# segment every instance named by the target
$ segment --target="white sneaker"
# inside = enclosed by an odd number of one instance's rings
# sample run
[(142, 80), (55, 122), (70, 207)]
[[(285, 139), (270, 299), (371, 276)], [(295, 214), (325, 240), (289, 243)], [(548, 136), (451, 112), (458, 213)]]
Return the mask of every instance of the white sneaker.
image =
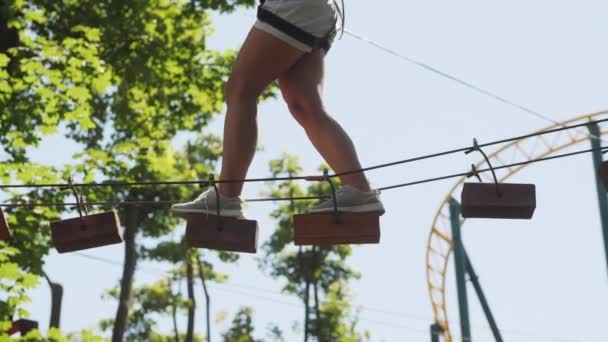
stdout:
[[(336, 196), (337, 208), (339, 212), (376, 212), (380, 215), (384, 214), (385, 210), (382, 203), (379, 198), (379, 191), (374, 190), (370, 192), (365, 192), (349, 185), (344, 185), (336, 191)], [(330, 198), (313, 207), (309, 212), (330, 212), (334, 211), (334, 203), (332, 198)]]
[[(186, 214), (199, 213), (217, 215), (217, 208), (218, 206), (216, 193), (214, 188), (210, 188), (201, 194), (193, 201), (189, 202), (172, 205), (171, 210), (172, 211), (177, 214)], [(219, 196), (220, 208), (220, 216), (244, 218), (243, 208), (242, 204), (243, 202), (240, 197), (232, 198), (225, 197), (220, 192)]]

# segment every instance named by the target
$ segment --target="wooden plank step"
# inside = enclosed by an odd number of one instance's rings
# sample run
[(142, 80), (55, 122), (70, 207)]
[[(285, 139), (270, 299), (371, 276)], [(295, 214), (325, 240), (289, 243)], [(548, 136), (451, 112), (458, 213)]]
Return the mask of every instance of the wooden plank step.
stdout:
[(187, 219), (186, 234), (186, 239), (190, 246), (194, 247), (236, 252), (251, 253), (256, 253), (257, 249), (258, 231), (258, 225), (257, 221), (230, 217), (221, 217), (221, 229), (218, 229), (219, 225), (218, 216), (207, 214), (195, 214), (183, 215), (179, 215)]
[(336, 218), (334, 212), (328, 213), (314, 213), (298, 214), (294, 216), (294, 243), (297, 245), (328, 245), (351, 244), (377, 244), (380, 240), (380, 232), (379, 217), (378, 213), (349, 213), (345, 212), (339, 213), (339, 222), (336, 222)]
[(5, 241), (9, 240), (12, 234), (4, 215), (4, 213), (1, 207), (0, 208), (0, 240)]
[(495, 183), (465, 183), (461, 194), (462, 216), (465, 218), (486, 218), (509, 219), (531, 219), (536, 207), (536, 193), (534, 184), (525, 184), (503, 183), (499, 184), (499, 188), (502, 196), (498, 196)]
[(122, 239), (119, 219), (115, 211), (109, 211), (86, 216), (51, 222), (51, 237), (54, 245), (59, 253), (63, 253), (121, 243)]

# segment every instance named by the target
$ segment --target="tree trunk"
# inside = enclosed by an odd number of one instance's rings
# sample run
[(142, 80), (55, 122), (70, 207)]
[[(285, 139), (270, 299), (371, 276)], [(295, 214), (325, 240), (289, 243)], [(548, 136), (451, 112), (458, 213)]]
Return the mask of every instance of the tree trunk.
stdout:
[(321, 338), (320, 337), (321, 327), (320, 307), (319, 303), (318, 288), (318, 283), (315, 281), (313, 285), (314, 296), (315, 304), (314, 302), (315, 307), (316, 325), (316, 331), (317, 339)]
[(60, 329), (60, 321), (62, 305), (63, 287), (59, 284), (53, 283), (45, 272), (43, 272), (43, 275), (47, 281), (50, 287), (51, 291), (51, 311), (49, 327), (54, 328)]
[(124, 335), (127, 327), (129, 310), (131, 303), (131, 297), (134, 278), (134, 274), (136, 269), (137, 258), (136, 243), (135, 238), (138, 230), (137, 223), (137, 211), (136, 207), (131, 206), (126, 209), (126, 222), (124, 234), (125, 249), (125, 253), (118, 307), (115, 319), (112, 337), (112, 342), (122, 342), (124, 339)]
[[(308, 342), (309, 337), (310, 323), (310, 274), (304, 264), (303, 247), (299, 245), (297, 257), (300, 268), (300, 272), (304, 273), (305, 283), (305, 287), (304, 302), (305, 306), (304, 329), (304, 342)], [(296, 213), (295, 203), (293, 199), (290, 202), (290, 209), (292, 218)], [(290, 197), (293, 198), (294, 196), (293, 188), (290, 188)], [(290, 172), (287, 174), (290, 178), (294, 175)], [(291, 225), (293, 228), (293, 221)]]
[(187, 290), (188, 296), (190, 303), (188, 310), (188, 318), (187, 327), (186, 342), (193, 342), (194, 330), (195, 314), (196, 304), (194, 292), (193, 271), (192, 256), (189, 250), (187, 253), (186, 267), (187, 275)]
[[(315, 323), (316, 321), (315, 330), (318, 339), (320, 338), (321, 330), (321, 321), (319, 297), (318, 284), (318, 279), (312, 279), (313, 284), (314, 298), (315, 318), (316, 316)], [(312, 264), (311, 271), (314, 275), (314, 271), (320, 266), (320, 262), (319, 258), (320, 252), (315, 245), (313, 248), (313, 258), (314, 262)]]
[(211, 342), (211, 336), (210, 313), (210, 298), (207, 286), (202, 263), (199, 255), (197, 253), (196, 257), (199, 271), (199, 275), (202, 285), (204, 291), (206, 307), (206, 327), (207, 331), (206, 332), (207, 342)]
[(8, 25), (7, 18), (0, 16), (0, 52), (6, 52), (10, 48), (16, 47), (19, 43), (19, 38), (18, 31), (13, 28), (9, 28)]
[(173, 324), (175, 339), (176, 342), (180, 342), (179, 332), (177, 324), (177, 307), (176, 303), (173, 302), (172, 305), (172, 316)]
[(310, 282), (306, 280), (305, 289), (305, 321), (304, 342), (307, 342), (309, 337), (310, 323)]
[(305, 285), (304, 302), (305, 306), (304, 329), (304, 342), (308, 342), (309, 332), (310, 318), (309, 320), (310, 313), (309, 308), (310, 310), (310, 284), (308, 272), (304, 269), (304, 262), (302, 254), (303, 249), (301, 245), (298, 250), (298, 260), (300, 267), (301, 272), (304, 272), (305, 281)]

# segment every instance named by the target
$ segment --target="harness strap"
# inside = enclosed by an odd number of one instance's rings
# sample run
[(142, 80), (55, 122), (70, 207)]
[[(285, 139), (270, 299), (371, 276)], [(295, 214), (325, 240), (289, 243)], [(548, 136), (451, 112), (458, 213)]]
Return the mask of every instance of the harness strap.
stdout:
[[(314, 49), (321, 48), (328, 52), (330, 45), (328, 38), (319, 38), (309, 33), (271, 12), (265, 9), (260, 5), (258, 8), (257, 18), (262, 21), (267, 23), (280, 30), (302, 43), (312, 47)], [(260, 1), (263, 5), (264, 0)]]

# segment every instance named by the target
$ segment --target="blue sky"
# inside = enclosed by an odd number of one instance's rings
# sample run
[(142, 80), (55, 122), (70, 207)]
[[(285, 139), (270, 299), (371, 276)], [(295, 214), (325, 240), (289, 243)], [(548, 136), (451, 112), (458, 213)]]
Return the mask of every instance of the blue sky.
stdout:
[[(560, 121), (608, 108), (606, 89), (608, 49), (606, 42), (608, 2), (600, 1), (532, 1), (514, 0), (509, 2), (465, 1), (455, 2), (433, 1), (422, 2), (377, 0), (373, 2), (347, 1), (347, 27), (354, 32)], [(467, 223), (462, 234), (467, 248), (506, 341), (607, 341), (604, 318), (608, 301), (608, 285), (591, 158), (587, 155), (531, 166), (511, 181), (537, 183), (538, 208), (533, 221), (478, 221)], [(326, 107), (351, 135), (364, 165), (373, 165), (427, 153), (469, 145), (474, 137), (482, 142), (523, 134), (543, 128), (550, 123), (457, 84), (345, 35), (332, 49), (327, 59)], [(428, 341), (428, 327), (433, 320), (425, 279), (425, 253), (430, 226), (439, 205), (455, 182), (445, 181), (386, 192), (382, 195), (388, 213), (382, 218), (382, 244), (356, 248), (350, 264), (362, 273), (362, 278), (352, 284), (352, 305), (361, 308), (361, 328), (371, 331), (373, 341)], [(297, 299), (279, 294), (281, 285), (260, 272), (254, 256), (243, 256), (238, 265), (224, 268), (231, 276), (227, 284), (212, 286), (214, 319), (225, 314), (231, 318), (240, 305), (255, 307), (256, 335), (264, 337), (269, 323), (278, 323), (286, 332), (303, 314)], [(119, 282), (121, 268), (73, 254), (51, 255), (47, 262), (49, 273), (66, 288), (62, 326), (69, 330), (95, 326), (99, 319), (114, 316), (115, 303), (101, 300), (101, 293)], [(322, 161), (279, 99), (262, 104), (259, 117), (261, 151), (256, 157), (249, 174), (253, 177), (268, 175), (268, 161), (286, 152), (298, 155), (306, 173), (313, 173)], [(375, 171), (368, 174), (374, 186), (378, 187), (465, 170), (478, 156), (458, 156)], [(216, 33), (210, 42), (212, 49), (238, 48), (254, 20), (254, 10), (241, 10), (229, 16), (215, 16)], [(49, 138), (35, 155), (38, 160), (51, 163), (70, 160), (71, 149), (62, 138)], [(50, 297), (48, 287), (42, 286), (32, 293), (33, 302), (28, 309), (46, 327)], [(474, 341), (492, 341), (491, 336), (476, 300), (469, 290)], [(274, 227), (268, 216), (273, 204), (251, 204), (247, 214), (259, 221), (262, 239), (266, 238)], [(163, 265), (144, 264), (135, 277), (141, 283), (155, 280), (162, 273)], [(122, 245), (86, 251), (90, 255), (122, 261)], [(448, 271), (448, 308), (451, 319), (458, 319), (452, 268)], [(264, 188), (253, 185), (246, 188), (245, 197), (257, 197)], [(228, 319), (215, 323), (215, 340), (226, 327)], [(213, 132), (221, 133), (222, 117), (211, 126)], [(298, 333), (288, 332), (288, 341), (300, 340)], [(202, 332), (203, 312), (198, 311), (198, 329)], [(170, 322), (163, 322), (161, 328), (168, 331)]]

